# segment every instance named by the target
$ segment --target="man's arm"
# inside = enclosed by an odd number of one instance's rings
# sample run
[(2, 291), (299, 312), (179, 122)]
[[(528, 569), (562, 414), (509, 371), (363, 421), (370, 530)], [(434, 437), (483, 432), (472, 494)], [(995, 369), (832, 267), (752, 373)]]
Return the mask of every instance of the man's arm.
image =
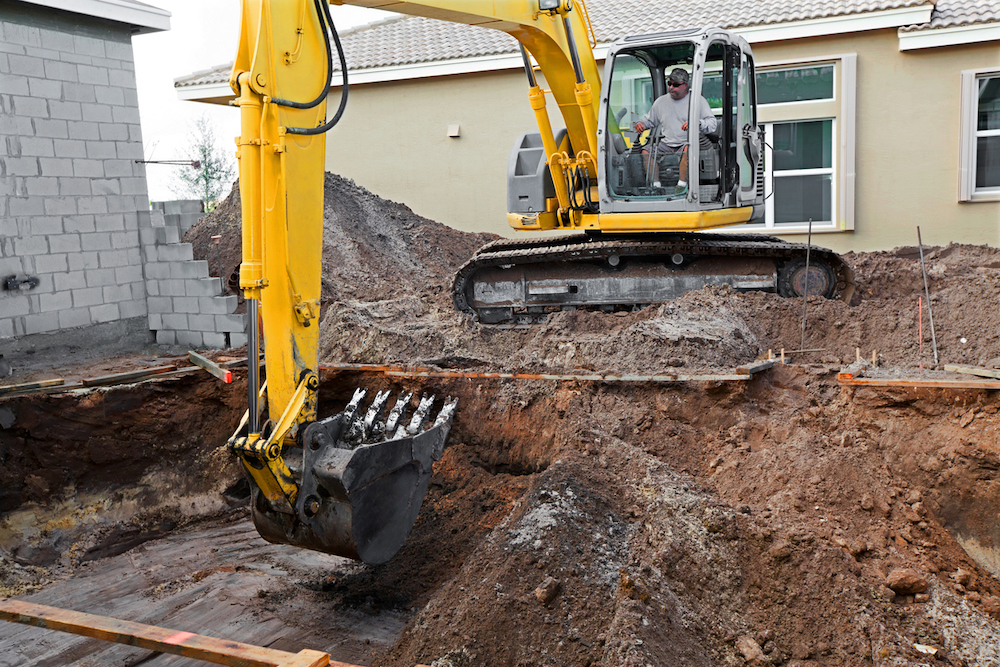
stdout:
[(707, 100), (703, 96), (700, 101), (700, 107), (699, 129), (702, 134), (706, 134), (715, 132), (718, 126), (718, 122)]

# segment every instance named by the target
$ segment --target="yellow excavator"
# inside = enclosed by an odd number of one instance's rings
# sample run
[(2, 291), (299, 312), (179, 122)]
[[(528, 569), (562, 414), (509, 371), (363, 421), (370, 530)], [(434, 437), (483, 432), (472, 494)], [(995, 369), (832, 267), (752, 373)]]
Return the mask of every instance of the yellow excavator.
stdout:
[[(727, 284), (738, 290), (770, 290), (789, 296), (808, 294), (849, 299), (854, 290), (852, 272), (834, 253), (761, 235), (708, 234), (703, 230), (759, 220), (764, 213), (762, 134), (756, 120), (753, 51), (739, 35), (712, 28), (623, 37), (610, 47), (603, 76), (593, 53), (593, 33), (583, 0), (349, 0), (351, 4), (502, 30), (519, 40), (538, 129), (521, 136), (508, 163), (508, 220), (513, 229), (561, 233), (553, 238), (495, 242), (483, 248), (455, 275), (453, 301), (485, 325), (531, 324), (555, 310), (583, 307), (630, 308), (663, 301), (708, 284)], [(243, 0), (240, 43), (230, 79), (241, 113), (241, 136), (237, 139), (243, 227), (243, 261), (239, 272), (251, 323), (262, 322), (267, 380), (262, 384), (254, 351), (260, 348), (258, 326), (250, 326), (249, 410), (229, 444), (250, 475), (252, 519), (263, 538), (380, 564), (397, 553), (412, 528), (456, 411), (456, 401), (401, 395), (389, 409), (389, 393), (379, 392), (369, 406), (361, 389), (343, 412), (321, 420), (317, 415), (319, 312), (326, 133), (342, 115), (348, 92), (347, 64), (325, 0)], [(706, 103), (715, 119), (710, 131), (700, 123), (688, 123), (686, 150), (663, 150), (664, 132), (643, 120), (679, 68), (690, 89), (686, 99)], [(343, 78), (340, 106), (328, 121), (326, 104), (336, 50)], [(554, 99), (562, 120), (556, 130), (547, 112), (547, 93)]]

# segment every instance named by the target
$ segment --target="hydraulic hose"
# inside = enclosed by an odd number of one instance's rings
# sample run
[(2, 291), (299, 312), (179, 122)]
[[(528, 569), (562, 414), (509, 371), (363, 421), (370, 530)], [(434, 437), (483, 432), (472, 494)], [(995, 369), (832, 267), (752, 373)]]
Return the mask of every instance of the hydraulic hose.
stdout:
[(290, 134), (301, 135), (318, 135), (326, 132), (339, 122), (345, 110), (349, 93), (348, 72), (345, 54), (339, 35), (334, 25), (327, 3), (323, 0), (314, 0), (320, 22), (323, 28), (324, 40), (329, 60), (326, 82), (323, 90), (310, 106), (296, 106), (277, 99), (271, 100), (278, 104), (295, 108), (310, 108), (317, 105), (326, 95), (332, 80), (332, 74), (333, 66), (330, 39), (327, 28), (332, 32), (334, 42), (337, 48), (342, 75), (341, 98), (338, 108), (334, 116), (324, 124), (313, 128), (287, 127), (286, 132)]

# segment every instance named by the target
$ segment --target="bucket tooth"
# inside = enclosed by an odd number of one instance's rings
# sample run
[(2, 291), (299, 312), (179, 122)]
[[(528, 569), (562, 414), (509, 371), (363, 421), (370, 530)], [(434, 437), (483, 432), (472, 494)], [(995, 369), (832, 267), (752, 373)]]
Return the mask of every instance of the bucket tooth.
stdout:
[(393, 435), (395, 432), (399, 423), (405, 419), (405, 412), (412, 397), (412, 392), (401, 393), (389, 414), (386, 420), (384, 431), (386, 434)]
[[(302, 462), (294, 515), (279, 512), (272, 507), (257, 487), (252, 490), (252, 516), (259, 533), (268, 541), (289, 544), (377, 564), (386, 562), (399, 551), (415, 523), (433, 471), (433, 462), (440, 459), (456, 411), (457, 399), (447, 398), (437, 416), (433, 416), (434, 396), (421, 398), (412, 418), (407, 423), (406, 414), (413, 395), (407, 391), (400, 395), (383, 424), (379, 419), (388, 402), (390, 392), (378, 392), (367, 411), (361, 406), (366, 392), (359, 389), (343, 412), (322, 420), (310, 423), (301, 430)], [(361, 441), (365, 436), (378, 441), (369, 443)], [(402, 434), (390, 440), (383, 439), (390, 434)]]
[(390, 391), (386, 390), (377, 393), (364, 419), (364, 431), (362, 441), (366, 441), (370, 438), (381, 438), (381, 434), (377, 429), (378, 424), (388, 402), (390, 395)]

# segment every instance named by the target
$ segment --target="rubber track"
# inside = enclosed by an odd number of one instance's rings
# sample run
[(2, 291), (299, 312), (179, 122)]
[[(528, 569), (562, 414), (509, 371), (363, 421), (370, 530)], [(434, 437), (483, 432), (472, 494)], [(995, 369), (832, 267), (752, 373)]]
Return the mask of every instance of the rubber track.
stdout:
[[(807, 244), (789, 242), (762, 234), (726, 235), (686, 232), (682, 233), (647, 235), (640, 237), (594, 237), (580, 234), (555, 238), (518, 240), (502, 239), (487, 244), (457, 271), (453, 285), (453, 301), (458, 309), (472, 314), (474, 310), (467, 304), (466, 289), (470, 278), (481, 268), (526, 264), (602, 261), (613, 254), (625, 258), (656, 256), (668, 257), (677, 253), (687, 256), (712, 257), (766, 257), (785, 261), (806, 255)], [(837, 278), (837, 292), (833, 297), (849, 300), (853, 292), (853, 272), (835, 252), (813, 246), (810, 252), (812, 256), (825, 260), (833, 269)]]

